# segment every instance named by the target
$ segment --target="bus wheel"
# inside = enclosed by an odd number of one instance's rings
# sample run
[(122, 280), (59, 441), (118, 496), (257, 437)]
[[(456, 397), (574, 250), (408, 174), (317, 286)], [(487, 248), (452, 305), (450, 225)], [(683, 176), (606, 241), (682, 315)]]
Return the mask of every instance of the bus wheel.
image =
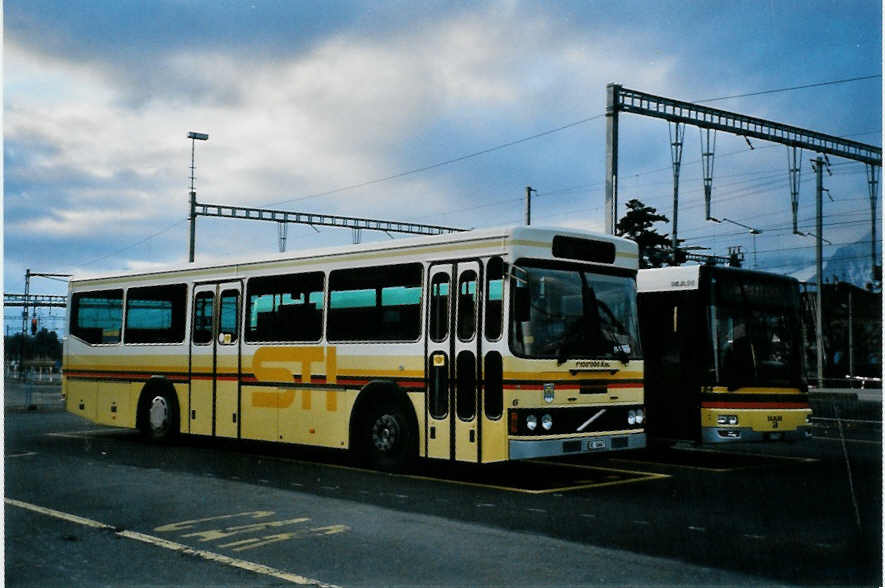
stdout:
[(389, 404), (376, 407), (368, 411), (363, 422), (360, 444), (364, 449), (365, 456), (374, 467), (387, 471), (401, 470), (417, 455), (417, 436), (402, 407), (395, 404)]
[(140, 428), (148, 439), (158, 441), (165, 441), (174, 438), (178, 432), (178, 411), (176, 399), (168, 391), (154, 390), (148, 390), (143, 394), (139, 413)]

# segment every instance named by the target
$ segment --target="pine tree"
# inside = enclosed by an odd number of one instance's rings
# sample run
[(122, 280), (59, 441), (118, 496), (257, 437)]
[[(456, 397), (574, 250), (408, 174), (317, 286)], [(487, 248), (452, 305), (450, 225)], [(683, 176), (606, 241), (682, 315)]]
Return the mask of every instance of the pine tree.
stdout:
[(658, 214), (656, 208), (647, 206), (637, 199), (633, 199), (626, 203), (627, 213), (621, 218), (616, 227), (619, 235), (633, 240), (639, 245), (639, 267), (643, 269), (661, 267), (670, 261), (672, 253), (672, 242), (667, 234), (662, 235), (656, 232), (652, 227), (656, 222), (670, 222), (664, 214)]

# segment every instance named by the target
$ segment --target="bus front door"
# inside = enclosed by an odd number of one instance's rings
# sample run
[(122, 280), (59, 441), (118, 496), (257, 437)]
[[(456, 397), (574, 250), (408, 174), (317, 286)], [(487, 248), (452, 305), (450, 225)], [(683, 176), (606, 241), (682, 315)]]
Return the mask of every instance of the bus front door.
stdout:
[(226, 437), (238, 437), (240, 416), (240, 320), (242, 309), (241, 295), (242, 287), (240, 282), (196, 285), (194, 289), (191, 342), (190, 393), (190, 433)]
[(478, 423), (479, 339), (478, 333), (480, 266), (477, 261), (432, 265), (428, 273), (428, 301), (426, 376), (428, 395), (425, 404), (425, 452), (428, 457), (473, 462), (479, 461)]

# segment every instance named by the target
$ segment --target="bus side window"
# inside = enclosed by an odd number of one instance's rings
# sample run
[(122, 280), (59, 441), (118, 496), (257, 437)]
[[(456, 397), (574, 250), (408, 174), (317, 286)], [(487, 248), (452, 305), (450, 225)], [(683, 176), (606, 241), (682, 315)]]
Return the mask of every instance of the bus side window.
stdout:
[(490, 351), (485, 355), (484, 362), (484, 410), (487, 417), (491, 419), (497, 419), (502, 415), (503, 403), (503, 389), (502, 358), (501, 354), (496, 351)]
[[(239, 301), (239, 292), (236, 290), (225, 290), (222, 294), (220, 299), (219, 320), (219, 333), (225, 335), (225, 345), (235, 343), (238, 337), (239, 311), (238, 313)], [(226, 335), (230, 335), (229, 340)]]
[(213, 330), (213, 319), (214, 293), (206, 291), (197, 293), (194, 302), (193, 330), (192, 337), (193, 344), (206, 344), (212, 342)]
[(449, 275), (445, 273), (438, 273), (433, 276), (431, 287), (430, 304), (430, 326), (429, 330), (431, 339), (436, 342), (441, 342), (448, 336), (448, 323)]
[(486, 279), (485, 312), (485, 335), (487, 340), (492, 341), (497, 340), (502, 335), (503, 307), (503, 260), (499, 257), (493, 257), (487, 262)]
[(125, 322), (124, 343), (181, 343), (185, 336), (187, 293), (188, 287), (184, 284), (130, 288), (127, 292)]
[(123, 304), (123, 290), (75, 293), (72, 297), (71, 322), (70, 333), (75, 336), (90, 344), (112, 344), (119, 343), (122, 330)]
[(461, 341), (470, 341), (474, 336), (476, 329), (475, 319), (476, 293), (477, 281), (476, 274), (473, 270), (469, 270), (462, 273), (459, 282), (457, 315), (458, 313), (457, 328), (458, 336)]
[(442, 352), (436, 352), (428, 358), (428, 370), (430, 374), (430, 394), (429, 411), (431, 416), (436, 419), (441, 419), (446, 417), (448, 413), (449, 379), (449, 367), (446, 354)]

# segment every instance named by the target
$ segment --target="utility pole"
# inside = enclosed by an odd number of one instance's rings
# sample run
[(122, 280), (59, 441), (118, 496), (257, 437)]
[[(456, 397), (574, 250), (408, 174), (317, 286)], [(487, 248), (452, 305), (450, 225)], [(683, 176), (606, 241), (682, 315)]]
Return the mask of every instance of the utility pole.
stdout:
[(531, 193), (533, 192), (537, 193), (538, 191), (529, 186), (526, 186), (525, 212), (525, 223), (528, 227), (531, 223)]
[(875, 271), (877, 258), (876, 257), (876, 204), (878, 193), (878, 179), (881, 168), (867, 163), (866, 167), (869, 190), (869, 197), (871, 213), (871, 254), (872, 268), (871, 283), (875, 283), (876, 275)]
[(29, 312), (27, 303), (29, 296), (29, 288), (31, 273), (30, 268), (26, 269), (25, 279), (24, 298), (22, 310), (22, 335), (26, 337), (27, 329), (27, 323)]
[(683, 140), (686, 126), (677, 122), (668, 126), (670, 133), (671, 150), (673, 171), (673, 203), (672, 226), (672, 266), (679, 266), (678, 255), (678, 199), (679, 177), (683, 147)]
[(822, 176), (824, 161), (822, 157), (818, 155), (813, 166), (816, 174), (816, 280), (817, 286), (816, 303), (816, 337), (817, 359), (817, 374), (818, 388), (823, 388), (823, 342), (822, 321), (823, 317), (822, 308), (822, 210), (823, 182)]
[(849, 376), (854, 377), (854, 351), (853, 328), (853, 290), (850, 284), (848, 290), (848, 335), (849, 357)]
[(605, 229), (607, 234), (615, 235), (617, 222), (617, 186), (618, 164), (618, 132), (619, 92), (621, 86), (616, 84), (608, 84), (606, 91), (606, 153), (605, 208)]
[(194, 170), (195, 172), (195, 140), (207, 141), (209, 137), (207, 133), (189, 132), (187, 136), (192, 142), (192, 151), (189, 199), (189, 260), (190, 264), (194, 262), (195, 240), (196, 204), (195, 179)]

